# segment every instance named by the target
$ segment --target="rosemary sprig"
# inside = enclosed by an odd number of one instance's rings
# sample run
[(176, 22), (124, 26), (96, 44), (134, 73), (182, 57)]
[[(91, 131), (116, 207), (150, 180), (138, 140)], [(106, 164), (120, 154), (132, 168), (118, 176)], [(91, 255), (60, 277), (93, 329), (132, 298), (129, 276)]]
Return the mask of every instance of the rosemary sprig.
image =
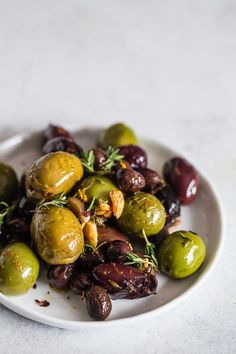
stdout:
[(119, 154), (119, 149), (116, 149), (111, 146), (109, 146), (106, 152), (107, 152), (107, 156), (108, 156), (106, 160), (102, 165), (104, 171), (111, 171), (111, 169), (115, 164), (117, 162), (123, 159), (124, 157), (124, 156)]
[(144, 230), (144, 228), (142, 231), (143, 237), (146, 243), (145, 250), (145, 255), (146, 253), (150, 261), (151, 261), (156, 265), (154, 266), (158, 267), (158, 263), (155, 253), (155, 245), (152, 243), (148, 241), (146, 234)]
[(83, 152), (81, 159), (81, 161), (82, 165), (86, 168), (88, 172), (93, 173), (97, 172), (94, 169), (94, 164), (95, 158), (93, 150), (90, 150), (86, 152)]
[(90, 212), (94, 206), (95, 200), (96, 199), (95, 196), (94, 196), (90, 204), (86, 210), (88, 212)]
[(136, 254), (133, 252), (131, 252), (126, 255), (129, 260), (130, 261), (123, 263), (126, 265), (134, 265), (138, 267), (141, 267), (143, 265), (147, 266), (148, 265), (152, 267), (152, 268), (156, 268), (156, 266), (153, 261), (147, 260), (148, 256), (146, 256), (146, 254), (144, 259), (140, 257)]
[(94, 247), (91, 245), (86, 243), (85, 245), (84, 243), (84, 252), (87, 250), (92, 250), (93, 254), (95, 252), (102, 246), (106, 243), (108, 242), (105, 241), (103, 242), (96, 247)]
[(66, 196), (62, 193), (55, 198), (55, 199), (48, 201), (47, 201), (44, 199), (40, 201), (37, 205), (37, 210), (44, 208), (47, 209), (50, 207), (48, 206), (56, 206), (62, 208), (66, 203), (67, 205), (67, 200)]
[(10, 206), (6, 203), (2, 201), (0, 203), (0, 228), (2, 224), (3, 224), (5, 216), (9, 213), (10, 209)]

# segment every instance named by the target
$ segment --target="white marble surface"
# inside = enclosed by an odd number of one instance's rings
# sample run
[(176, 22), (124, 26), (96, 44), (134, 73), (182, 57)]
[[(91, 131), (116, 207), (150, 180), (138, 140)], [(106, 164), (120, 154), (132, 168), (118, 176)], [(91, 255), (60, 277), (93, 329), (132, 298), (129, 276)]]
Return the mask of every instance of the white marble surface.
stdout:
[(180, 305), (145, 322), (138, 321), (132, 325), (98, 330), (69, 331), (53, 328), (27, 320), (0, 306), (0, 354), (29, 353), (132, 353), (219, 353), (230, 354), (236, 352), (236, 292), (235, 279), (236, 259), (235, 255), (236, 245), (235, 229), (236, 201), (235, 191), (236, 187), (236, 107), (235, 102), (236, 80), (236, 4), (234, 0), (174, 1), (108, 0), (92, 1), (80, 0), (21, 0), (0, 0), (0, 107), (1, 139), (15, 131), (43, 126), (48, 122), (72, 124), (77, 127), (101, 123), (105, 126), (117, 121), (125, 121), (136, 129), (137, 133), (155, 138), (183, 152), (205, 171), (218, 188), (225, 211), (227, 226), (225, 247), (219, 263), (206, 283)]

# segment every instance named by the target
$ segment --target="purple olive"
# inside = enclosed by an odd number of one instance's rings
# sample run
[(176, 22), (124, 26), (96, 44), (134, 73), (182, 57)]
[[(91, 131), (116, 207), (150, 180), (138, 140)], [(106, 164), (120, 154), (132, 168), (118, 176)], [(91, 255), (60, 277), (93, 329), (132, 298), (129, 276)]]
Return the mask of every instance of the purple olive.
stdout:
[(117, 162), (113, 168), (114, 172), (116, 172), (121, 169), (131, 169), (132, 171), (132, 168), (130, 164), (126, 161), (125, 160), (121, 160)]
[(156, 250), (158, 250), (163, 241), (164, 241), (169, 234), (168, 230), (169, 229), (165, 226), (159, 233), (150, 237), (149, 236), (149, 241), (155, 245)]
[(92, 149), (94, 156), (94, 168), (97, 172), (98, 171), (102, 169), (102, 164), (106, 161), (107, 157), (107, 156), (104, 150), (103, 150), (99, 148), (94, 148)]
[(88, 313), (93, 319), (98, 320), (104, 320), (108, 317), (110, 313), (112, 308), (112, 304), (106, 290), (100, 286), (96, 285), (93, 285), (86, 294), (86, 306)]
[(125, 193), (133, 193), (137, 192), (141, 190), (145, 187), (145, 180), (142, 174), (134, 170), (130, 169), (121, 169), (116, 172), (116, 181), (119, 188)]
[(76, 262), (76, 270), (79, 272), (86, 272), (90, 271), (94, 267), (102, 263), (104, 263), (104, 259), (103, 254), (102, 254), (100, 249), (97, 251), (86, 251), (80, 255), (80, 256)]
[(48, 269), (47, 274), (47, 278), (49, 283), (53, 288), (62, 289), (67, 288), (69, 284), (69, 282), (75, 268), (75, 264), (69, 264), (63, 265), (65, 264), (61, 265), (51, 265)]
[(115, 240), (116, 241), (112, 241), (106, 244), (106, 249), (105, 254), (107, 259), (112, 262), (119, 262), (123, 263), (123, 262), (127, 261), (127, 254), (133, 251), (132, 250), (131, 244), (125, 241)]
[(104, 263), (94, 268), (92, 272), (93, 276), (98, 283), (108, 291), (108, 293), (112, 294), (112, 298), (118, 299), (121, 298), (127, 298), (131, 299), (143, 297), (156, 293), (157, 287), (157, 280), (155, 276), (150, 273), (144, 272), (136, 269), (132, 267), (117, 263)]
[(143, 168), (139, 169), (139, 171), (143, 176), (145, 180), (145, 186), (144, 190), (153, 194), (156, 188), (161, 182), (161, 178), (159, 174), (155, 171), (148, 168)]
[(66, 137), (61, 136), (57, 137), (47, 141), (43, 147), (43, 153), (46, 154), (53, 152), (62, 151), (67, 152), (72, 154), (76, 154), (79, 156), (82, 154), (83, 150), (73, 139)]
[(56, 126), (49, 124), (47, 128), (43, 131), (43, 145), (48, 141), (57, 137), (64, 137), (68, 138), (73, 139), (72, 135), (66, 130), (64, 128), (57, 126)]
[(180, 207), (181, 209), (180, 201), (171, 186), (165, 183), (163, 183), (163, 184), (159, 186), (155, 195), (162, 203), (164, 205), (167, 217), (166, 220), (166, 225), (171, 224), (173, 224), (180, 215)]
[(184, 159), (179, 157), (175, 157), (166, 162), (163, 169), (164, 179), (169, 183), (176, 193), (178, 197), (183, 205), (187, 205), (191, 203), (196, 197), (198, 189), (199, 183), (199, 178), (197, 173), (193, 166), (189, 162)]
[(89, 289), (93, 284), (93, 282), (92, 277), (90, 273), (75, 273), (72, 277), (70, 283), (70, 287), (73, 292), (78, 295), (83, 295), (85, 291)]
[(140, 147), (136, 145), (125, 145), (120, 147), (119, 148), (119, 153), (124, 156), (124, 160), (128, 162), (132, 168), (136, 169), (145, 168), (146, 168), (147, 164), (147, 155), (145, 151)]
[(36, 208), (36, 203), (32, 201), (32, 200), (25, 196), (23, 196), (20, 200), (18, 204), (17, 213), (18, 216), (22, 218), (26, 219), (30, 222), (33, 216), (33, 213)]

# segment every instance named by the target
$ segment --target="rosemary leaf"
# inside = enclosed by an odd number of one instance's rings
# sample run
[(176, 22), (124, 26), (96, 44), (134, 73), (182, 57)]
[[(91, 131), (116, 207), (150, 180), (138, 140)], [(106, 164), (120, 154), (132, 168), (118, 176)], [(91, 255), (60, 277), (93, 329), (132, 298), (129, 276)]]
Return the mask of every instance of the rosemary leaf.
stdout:
[(67, 205), (67, 200), (66, 196), (62, 193), (55, 198), (55, 199), (48, 201), (47, 201), (44, 199), (40, 201), (37, 205), (37, 210), (44, 208), (47, 209), (50, 207), (48, 206), (56, 206), (62, 208), (66, 203)]

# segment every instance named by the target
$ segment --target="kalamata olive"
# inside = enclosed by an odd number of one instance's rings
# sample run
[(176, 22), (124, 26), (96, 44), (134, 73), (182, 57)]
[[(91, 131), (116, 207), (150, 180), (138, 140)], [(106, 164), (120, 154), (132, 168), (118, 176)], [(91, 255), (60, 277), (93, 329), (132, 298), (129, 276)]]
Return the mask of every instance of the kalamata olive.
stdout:
[(94, 168), (97, 172), (98, 171), (102, 169), (102, 165), (106, 160), (107, 156), (104, 150), (103, 150), (99, 148), (94, 148), (92, 149), (94, 156)]
[(96, 285), (93, 285), (86, 294), (86, 306), (88, 313), (90, 317), (96, 320), (104, 320), (108, 317), (110, 313), (112, 308), (112, 304), (110, 299), (105, 289), (100, 286)]
[(56, 126), (49, 124), (47, 128), (43, 131), (43, 145), (48, 141), (54, 138), (59, 137), (64, 137), (73, 139), (72, 135), (69, 132), (63, 128), (58, 126)]
[(116, 172), (121, 169), (131, 169), (132, 171), (132, 168), (130, 164), (126, 161), (125, 160), (121, 160), (119, 161), (115, 164), (113, 168), (114, 172)]
[(160, 246), (165, 239), (169, 234), (167, 226), (165, 226), (159, 233), (150, 237), (149, 236), (149, 241), (155, 245), (156, 250), (158, 250)]
[(85, 291), (89, 289), (93, 284), (93, 282), (91, 274), (83, 272), (84, 273), (77, 273), (72, 276), (70, 283), (70, 287), (73, 292), (78, 295), (83, 295)]
[(156, 188), (161, 182), (161, 178), (159, 174), (155, 171), (151, 169), (147, 168), (142, 168), (138, 170), (143, 176), (145, 180), (145, 186), (144, 190), (153, 194)]
[(119, 148), (119, 153), (124, 156), (125, 161), (127, 161), (131, 166), (131, 167), (135, 169), (146, 168), (147, 164), (147, 155), (145, 151), (140, 147), (137, 145), (125, 145), (120, 147)]
[(31, 221), (32, 217), (33, 217), (33, 213), (36, 208), (36, 203), (32, 201), (32, 200), (25, 196), (23, 196), (20, 200), (18, 204), (17, 215), (20, 217), (22, 217), (30, 221)]
[(45, 143), (42, 150), (44, 154), (47, 154), (53, 152), (62, 151), (67, 152), (72, 154), (76, 154), (80, 157), (83, 151), (83, 150), (73, 139), (66, 137), (59, 136), (50, 140)]
[(128, 193), (133, 193), (137, 192), (141, 190), (145, 187), (145, 180), (141, 173), (131, 169), (121, 169), (116, 172), (116, 181), (118, 186), (123, 192)]
[(30, 235), (30, 224), (25, 218), (13, 217), (6, 221), (6, 222), (3, 228), (1, 238), (1, 242), (2, 246), (4, 246), (14, 242), (22, 242), (26, 243), (31, 246), (32, 245), (32, 241)]
[(97, 227), (98, 235), (98, 243), (100, 244), (104, 242), (108, 242), (116, 240), (127, 241), (127, 242), (129, 241), (128, 236), (118, 229), (114, 227), (109, 225), (110, 226), (103, 226)]
[(157, 191), (155, 195), (162, 203), (164, 205), (167, 217), (166, 220), (166, 224), (170, 224), (174, 223), (176, 219), (180, 216), (180, 210), (181, 204), (180, 206), (180, 201), (177, 196), (173, 189), (172, 189), (170, 185), (164, 183), (158, 187)]
[(147, 296), (151, 294), (156, 293), (157, 285), (157, 281), (156, 277), (149, 273), (138, 270), (132, 267), (117, 263), (105, 263), (95, 267), (92, 272), (93, 276), (99, 284), (105, 288), (108, 292), (112, 294), (112, 298), (127, 298), (131, 299), (143, 297)]
[(185, 205), (190, 204), (196, 197), (198, 189), (199, 182), (199, 178), (197, 173), (193, 166), (189, 162), (184, 159), (179, 157), (175, 157), (166, 162), (163, 169), (164, 178), (172, 187), (176, 193), (182, 204)]
[(73, 273), (75, 266), (74, 264), (64, 264), (62, 265), (51, 265), (48, 269), (47, 274), (47, 278), (49, 283), (53, 288), (62, 289), (68, 287), (70, 279)]
[(132, 249), (131, 244), (125, 241), (115, 240), (116, 241), (112, 241), (107, 244), (106, 245), (106, 252), (105, 254), (107, 259), (112, 262), (123, 262), (127, 260), (127, 257), (126, 257), (128, 253), (132, 252)]
[(104, 262), (104, 258), (102, 252), (101, 254), (100, 249), (96, 250), (98, 251), (86, 251), (81, 254), (76, 263), (76, 270), (77, 268), (78, 272), (85, 271), (89, 271), (95, 267), (96, 266)]

